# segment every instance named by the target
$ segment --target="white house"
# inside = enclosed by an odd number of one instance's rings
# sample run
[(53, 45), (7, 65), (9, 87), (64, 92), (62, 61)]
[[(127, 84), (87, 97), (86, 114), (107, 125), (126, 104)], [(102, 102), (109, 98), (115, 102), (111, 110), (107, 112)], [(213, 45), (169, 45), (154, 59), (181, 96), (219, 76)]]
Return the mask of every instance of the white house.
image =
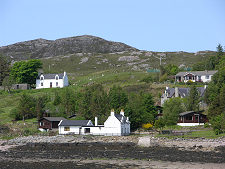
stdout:
[(196, 82), (210, 82), (212, 80), (212, 76), (218, 71), (194, 71), (190, 72), (179, 72), (179, 73), (175, 75), (175, 81), (178, 82), (185, 82), (185, 83), (189, 81)]
[(61, 88), (65, 87), (69, 85), (67, 73), (66, 75), (66, 72), (59, 74), (41, 74), (37, 77), (36, 82), (36, 89), (49, 88), (57, 88), (57, 87)]
[(129, 118), (124, 116), (124, 112), (125, 111), (121, 110), (120, 114), (115, 114), (113, 110), (112, 110), (110, 115), (106, 121), (105, 120), (104, 125), (98, 125), (98, 120), (96, 116), (95, 119), (95, 124), (94, 126), (90, 120), (84, 120), (80, 121), (74, 120), (62, 120), (59, 124), (59, 134), (79, 134), (83, 135), (87, 134), (96, 135), (115, 136), (129, 135), (130, 133), (130, 123)]

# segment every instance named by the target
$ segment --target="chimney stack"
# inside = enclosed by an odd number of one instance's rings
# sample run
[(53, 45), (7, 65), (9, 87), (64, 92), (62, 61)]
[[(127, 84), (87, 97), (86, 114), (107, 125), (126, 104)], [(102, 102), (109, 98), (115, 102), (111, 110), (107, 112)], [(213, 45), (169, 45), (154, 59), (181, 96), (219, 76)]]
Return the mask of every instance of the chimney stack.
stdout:
[(115, 115), (114, 110), (113, 108), (111, 111), (111, 116), (114, 116)]
[(95, 126), (98, 126), (98, 119), (99, 118), (95, 117)]
[(175, 87), (175, 97), (179, 97), (178, 88), (179, 87)]
[(124, 116), (124, 111), (125, 110), (121, 109), (120, 114)]
[(66, 72), (64, 70), (64, 76), (66, 76)]

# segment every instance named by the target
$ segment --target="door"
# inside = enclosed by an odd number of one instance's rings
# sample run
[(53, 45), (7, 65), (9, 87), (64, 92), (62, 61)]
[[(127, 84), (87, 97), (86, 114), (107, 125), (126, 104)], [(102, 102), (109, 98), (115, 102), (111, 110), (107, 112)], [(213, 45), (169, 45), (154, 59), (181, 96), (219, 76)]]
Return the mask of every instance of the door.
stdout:
[(52, 82), (50, 82), (50, 88), (52, 88)]

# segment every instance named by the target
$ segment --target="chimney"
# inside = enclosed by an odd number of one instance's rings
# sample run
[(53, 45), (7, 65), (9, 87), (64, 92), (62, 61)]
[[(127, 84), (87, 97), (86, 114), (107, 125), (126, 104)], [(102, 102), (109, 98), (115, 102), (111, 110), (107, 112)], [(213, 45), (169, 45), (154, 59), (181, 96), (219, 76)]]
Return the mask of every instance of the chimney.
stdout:
[(95, 126), (98, 126), (98, 119), (99, 118), (95, 117)]
[(208, 88), (207, 87), (207, 85), (204, 85), (204, 89)]
[(115, 115), (114, 110), (113, 108), (111, 111), (111, 116), (114, 116)]
[(129, 117), (127, 117), (126, 121), (129, 122)]
[(124, 111), (125, 110), (121, 109), (120, 114), (124, 116)]
[(175, 87), (175, 97), (179, 97), (178, 88), (179, 87)]
[(168, 88), (170, 87), (166, 86), (166, 90), (170, 89)]
[(66, 76), (66, 72), (64, 70), (64, 76)]

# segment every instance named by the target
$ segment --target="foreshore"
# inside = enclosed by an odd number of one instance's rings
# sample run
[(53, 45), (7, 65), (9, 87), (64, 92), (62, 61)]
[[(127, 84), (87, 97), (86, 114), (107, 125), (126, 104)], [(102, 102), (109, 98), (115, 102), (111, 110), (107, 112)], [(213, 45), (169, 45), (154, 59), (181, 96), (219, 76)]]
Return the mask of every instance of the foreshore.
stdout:
[(21, 168), (42, 168), (43, 164), (49, 164), (49, 168), (62, 168), (62, 166), (66, 166), (66, 168), (225, 168), (225, 138), (211, 139), (176, 139), (156, 138), (152, 136), (135, 136), (108, 137), (100, 136), (35, 136), (21, 137), (6, 141), (0, 140), (0, 156), (1, 168), (12, 168), (16, 166), (21, 166)]

